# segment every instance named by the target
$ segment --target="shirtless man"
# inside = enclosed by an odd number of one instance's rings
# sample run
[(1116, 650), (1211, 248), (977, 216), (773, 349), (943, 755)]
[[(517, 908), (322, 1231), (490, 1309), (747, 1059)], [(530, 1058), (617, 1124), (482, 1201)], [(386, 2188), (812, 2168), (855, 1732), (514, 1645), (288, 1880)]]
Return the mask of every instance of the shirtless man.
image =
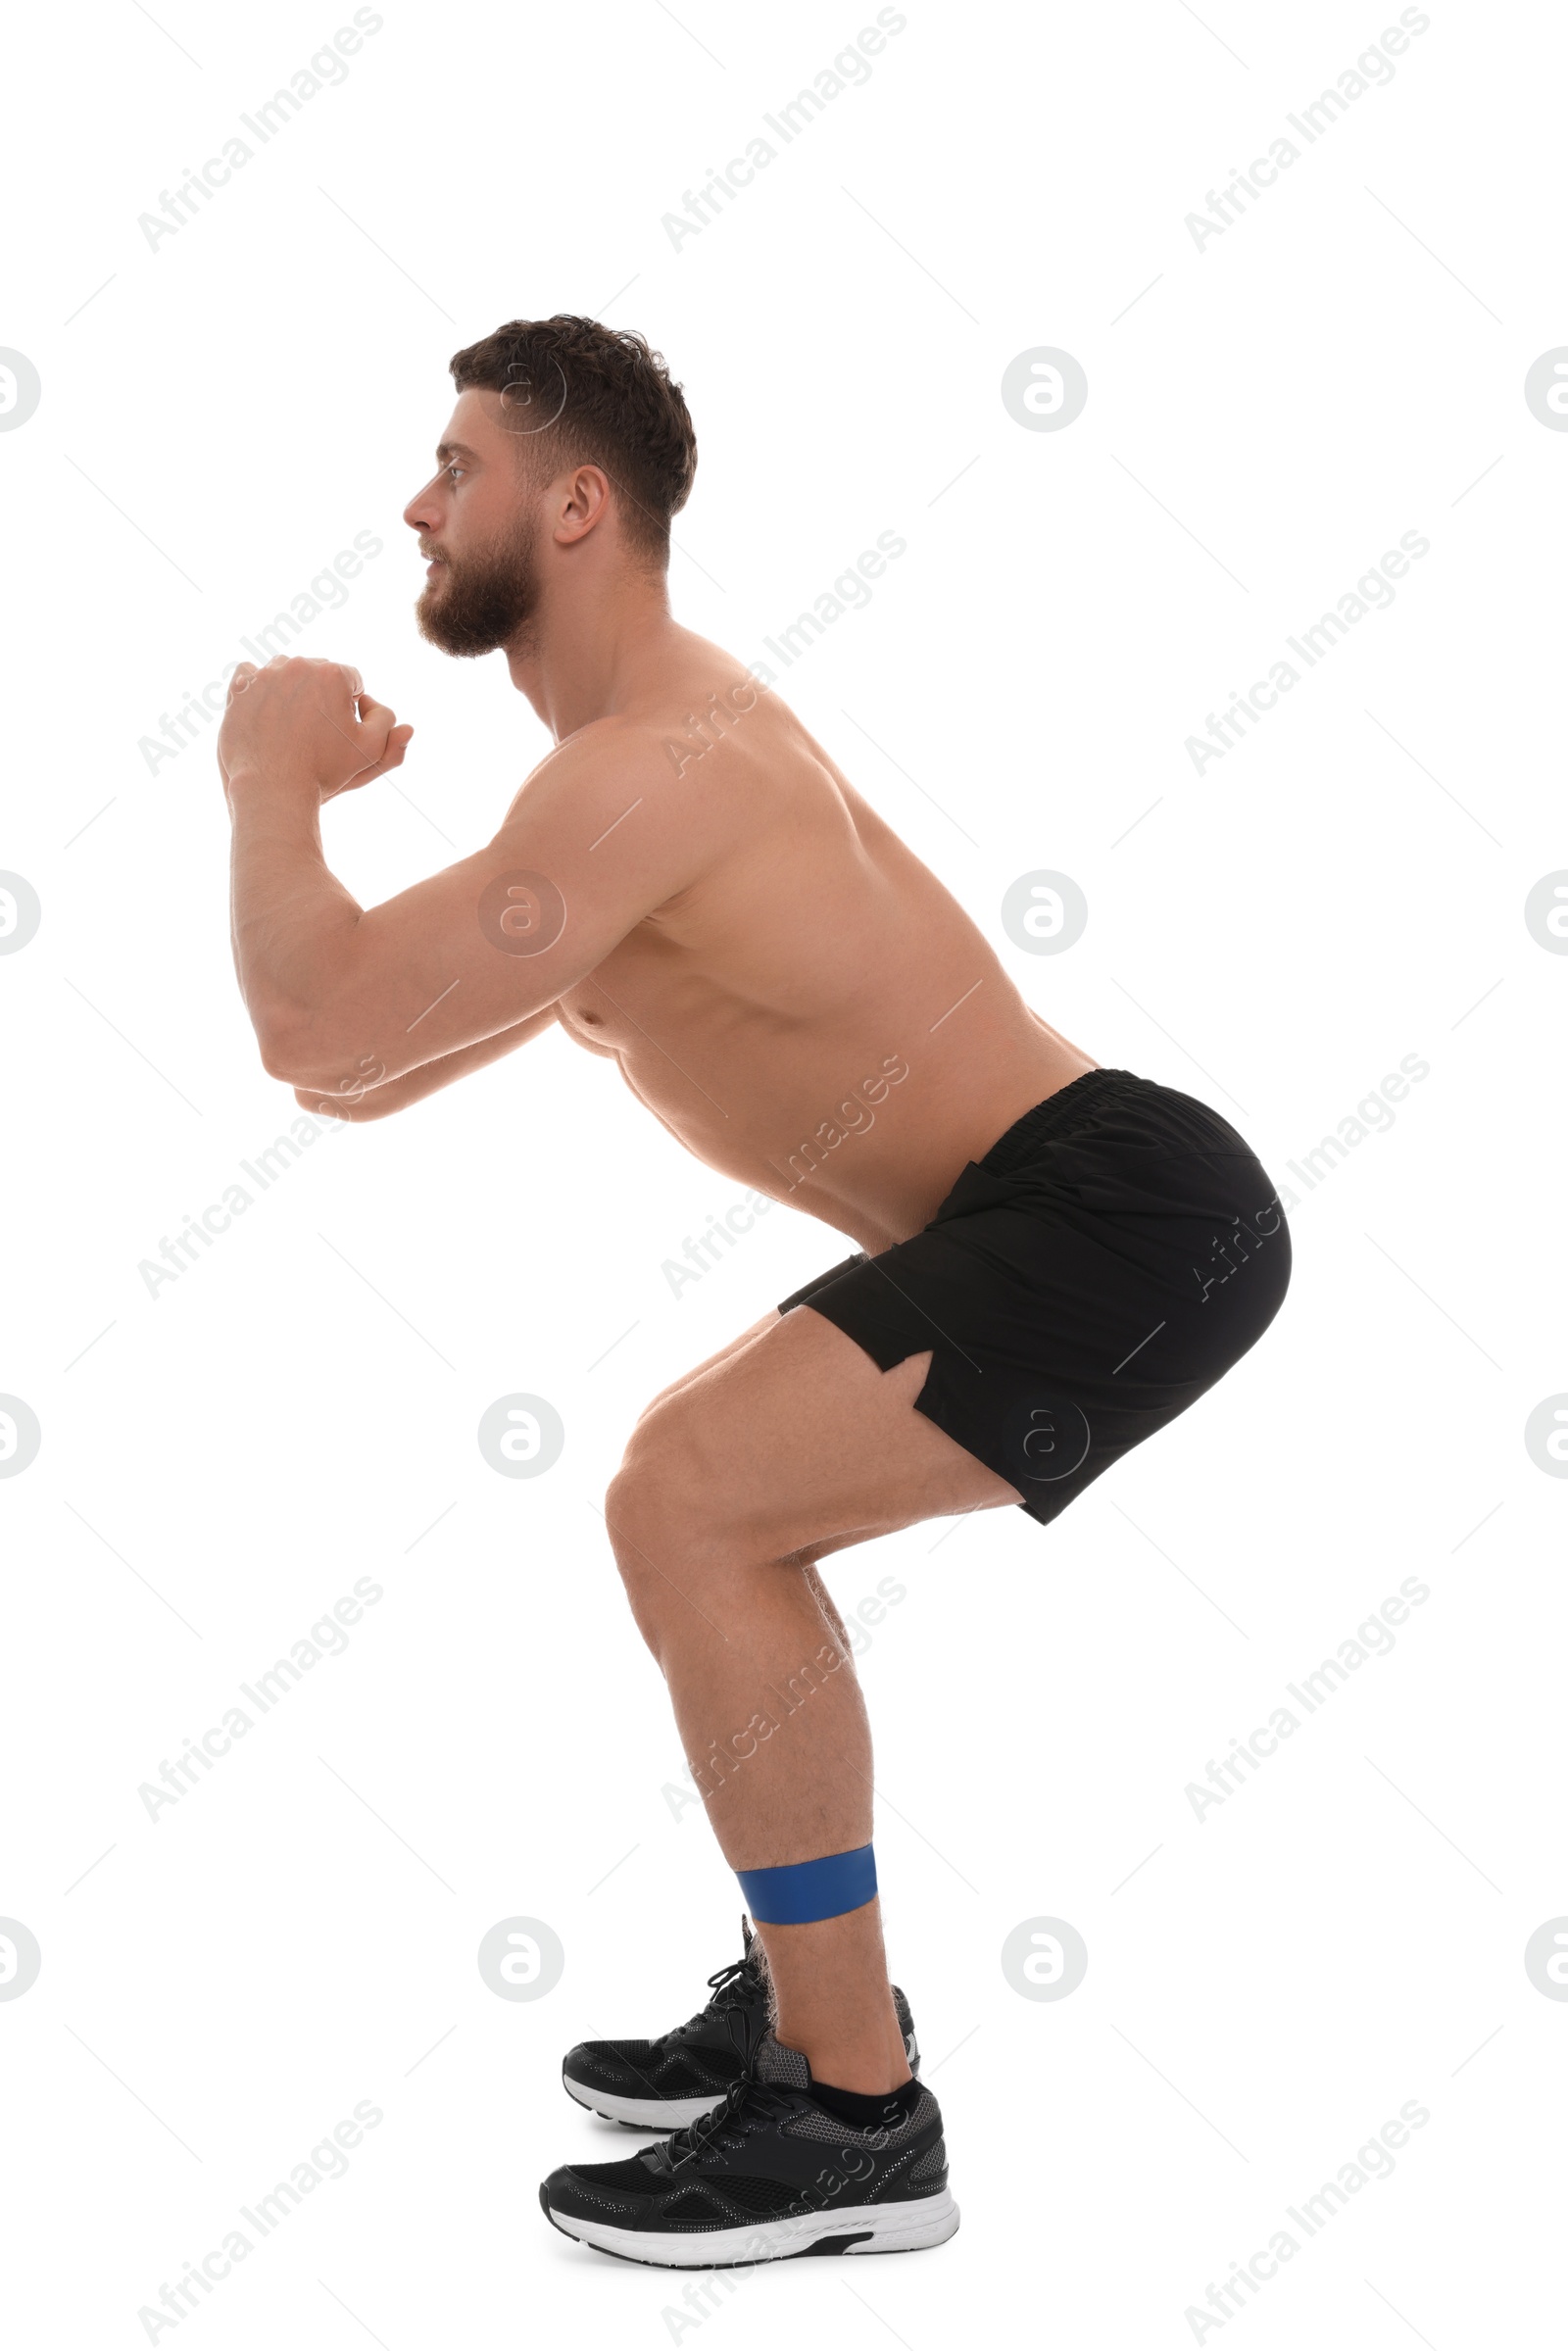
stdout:
[(616, 1063), (635, 1097), (708, 1166), (819, 1218), (856, 1251), (656, 1398), (639, 1418), (606, 1500), (607, 1527), (637, 1624), (665, 1677), (685, 1750), (756, 1931), (699, 2017), (656, 2039), (580, 2044), (564, 2073), (580, 2105), (671, 2135), (617, 2163), (565, 2166), (540, 2188), (546, 2217), (573, 2238), (649, 2263), (697, 2268), (815, 2251), (886, 2252), (939, 2244), (957, 2228), (936, 2098), (920, 2082), (908, 2006), (889, 1983), (874, 1886), (871, 1741), (844, 1629), (815, 1570), (824, 1555), (927, 1518), (1018, 1504), (1045, 1525), (1121, 1453), (1182, 1411), (1259, 1338), (1286, 1294), (1291, 1243), (1272, 1184), (1235, 1128), (1194, 1098), (1096, 1061), (1029, 1009), (986, 938), (757, 674), (671, 618), (665, 575), (670, 518), (690, 493), (697, 450), (684, 397), (641, 337), (565, 317), (509, 324), (452, 361), (458, 397), (429, 480), (405, 510), (429, 567), (416, 614), (423, 635), (455, 657), (505, 651), (512, 679), (557, 739), (483, 848), (383, 905), (363, 909), (323, 862), (318, 805), (401, 765), (412, 732), (344, 666), (291, 658), (235, 672), (218, 750), (232, 819), (234, 958), (265, 1066), (311, 1108), (361, 1121), (400, 1110), (557, 1023)]

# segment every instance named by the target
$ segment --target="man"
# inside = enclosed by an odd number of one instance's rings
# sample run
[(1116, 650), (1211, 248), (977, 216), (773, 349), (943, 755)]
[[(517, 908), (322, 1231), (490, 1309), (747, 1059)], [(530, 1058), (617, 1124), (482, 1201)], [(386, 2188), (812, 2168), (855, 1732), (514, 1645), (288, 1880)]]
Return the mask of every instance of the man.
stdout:
[(696, 445), (684, 397), (641, 337), (565, 317), (511, 323), (453, 359), (458, 397), (430, 480), (405, 510), (429, 567), (416, 617), (427, 639), (460, 658), (504, 650), (512, 678), (557, 738), (483, 849), (385, 904), (363, 910), (322, 861), (318, 807), (401, 765), (412, 733), (344, 667), (293, 659), (236, 672), (218, 748), (232, 818), (235, 967), (266, 1063), (309, 1106), (358, 1121), (388, 1115), (524, 1044), (551, 1023), (616, 1063), (635, 1096), (701, 1160), (848, 1236), (857, 1249), (650, 1403), (606, 1499), (607, 1527), (637, 1622), (666, 1679), (684, 1745), (758, 1935), (699, 2018), (657, 2040), (581, 2045), (564, 2069), (579, 2103), (674, 2135), (618, 2163), (564, 2167), (540, 2191), (551, 2221), (601, 2249), (673, 2267), (937, 2244), (956, 2229), (936, 2099), (911, 2075), (912, 2024), (886, 1972), (872, 1854), (872, 1751), (844, 1630), (815, 1569), (828, 1553), (930, 1517), (1018, 1504), (1044, 1526), (1120, 1454), (1188, 1406), (1261, 1336), (1286, 1293), (1291, 1243), (1271, 1183), (1237, 1131), (1192, 1097), (1096, 1062), (1026, 1006), (986, 938), (756, 674), (671, 618), (665, 577), (670, 520), (691, 491)]

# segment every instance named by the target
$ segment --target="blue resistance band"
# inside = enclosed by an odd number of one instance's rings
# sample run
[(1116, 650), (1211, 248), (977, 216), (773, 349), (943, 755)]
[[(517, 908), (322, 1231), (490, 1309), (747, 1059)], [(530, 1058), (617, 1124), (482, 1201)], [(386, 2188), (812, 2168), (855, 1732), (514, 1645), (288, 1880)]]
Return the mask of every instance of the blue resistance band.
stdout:
[(736, 1873), (754, 1923), (778, 1925), (809, 1923), (842, 1915), (861, 1907), (877, 1894), (877, 1883), (873, 1847), (868, 1843), (854, 1850), (791, 1865)]

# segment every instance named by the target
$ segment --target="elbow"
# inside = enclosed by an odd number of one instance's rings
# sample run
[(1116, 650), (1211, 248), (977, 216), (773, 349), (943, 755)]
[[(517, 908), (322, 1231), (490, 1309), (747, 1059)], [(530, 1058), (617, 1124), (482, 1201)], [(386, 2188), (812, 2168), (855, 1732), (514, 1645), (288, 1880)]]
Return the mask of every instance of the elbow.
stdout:
[(269, 1076), (298, 1085), (315, 1084), (318, 1071), (307, 1062), (309, 1023), (300, 1006), (282, 997), (270, 1002), (254, 990), (246, 995), (246, 1007), (255, 1037), (262, 1065)]
[(356, 1084), (354, 1079), (345, 1080), (343, 1073), (351, 1058), (318, 1024), (279, 1014), (255, 1021), (261, 1062), (269, 1075), (300, 1088), (334, 1094)]
[(338, 1066), (327, 1072), (328, 1053), (323, 1053), (319, 1037), (289, 1021), (259, 1022), (257, 1032), (261, 1062), (269, 1075), (300, 1088), (331, 1089), (338, 1083)]
[(298, 1085), (306, 1081), (306, 1073), (302, 1067), (298, 1040), (291, 1032), (279, 1027), (258, 1027), (258, 1044), (263, 1067), (270, 1076)]

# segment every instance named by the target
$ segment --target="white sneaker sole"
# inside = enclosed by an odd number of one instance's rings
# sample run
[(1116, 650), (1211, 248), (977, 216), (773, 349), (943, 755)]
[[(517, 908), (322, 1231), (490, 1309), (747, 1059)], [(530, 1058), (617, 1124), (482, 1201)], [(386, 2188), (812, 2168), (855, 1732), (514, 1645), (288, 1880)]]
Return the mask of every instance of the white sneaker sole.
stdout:
[(547, 2206), (548, 2219), (562, 2231), (597, 2249), (651, 2266), (695, 2269), (739, 2266), (809, 2254), (843, 2239), (843, 2256), (890, 2253), (929, 2248), (954, 2236), (961, 2217), (949, 2189), (936, 2196), (886, 2205), (833, 2210), (729, 2229), (709, 2229), (663, 2233), (624, 2229), (564, 2215)]
[(667, 2131), (692, 2124), (721, 2104), (724, 2092), (681, 2098), (656, 2099), (627, 2098), (599, 2090), (579, 2082), (563, 2073), (563, 2086), (575, 2101), (606, 2119), (637, 2128)]

